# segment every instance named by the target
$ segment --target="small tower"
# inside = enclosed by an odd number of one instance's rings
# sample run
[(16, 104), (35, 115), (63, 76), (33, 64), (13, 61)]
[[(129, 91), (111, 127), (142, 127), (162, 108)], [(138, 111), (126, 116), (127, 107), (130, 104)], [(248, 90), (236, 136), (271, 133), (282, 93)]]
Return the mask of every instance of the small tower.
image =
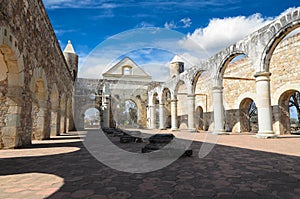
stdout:
[(76, 80), (78, 72), (78, 56), (75, 52), (70, 40), (69, 39), (68, 43), (65, 48), (63, 52), (64, 55), (67, 62), (69, 68), (72, 74), (74, 82)]
[(170, 63), (170, 77), (172, 78), (178, 75), (184, 71), (184, 61), (177, 55), (176, 54)]

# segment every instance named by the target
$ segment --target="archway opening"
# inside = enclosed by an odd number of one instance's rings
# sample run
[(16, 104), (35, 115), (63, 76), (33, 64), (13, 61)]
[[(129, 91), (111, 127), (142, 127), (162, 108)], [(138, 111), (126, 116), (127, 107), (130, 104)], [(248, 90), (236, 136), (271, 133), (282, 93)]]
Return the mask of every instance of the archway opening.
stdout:
[(113, 105), (114, 107), (112, 108), (113, 112), (114, 121), (116, 122), (116, 126), (118, 127), (125, 128), (138, 128), (139, 126), (139, 120), (138, 122), (139, 116), (139, 109), (136, 102), (130, 99), (128, 100), (129, 99), (126, 100), (120, 99), (118, 95), (115, 95), (113, 101)]
[[(224, 130), (227, 132), (232, 132), (237, 131), (236, 127), (240, 119), (238, 116), (240, 110), (235, 108), (235, 104), (239, 97), (240, 96), (246, 93), (252, 94), (256, 94), (256, 81), (254, 77), (255, 73), (255, 69), (251, 60), (246, 54), (242, 53), (235, 53), (228, 57), (228, 58), (224, 63), (221, 69), (220, 73), (221, 85), (224, 89), (223, 90), (224, 102), (223, 102), (225, 110), (225, 123)], [(244, 127), (248, 130), (250, 130), (250, 127)], [(246, 108), (248, 108), (248, 103)]]
[[(24, 73), (21, 68), (23, 68), (18, 61), (18, 59), (22, 59), (15, 54), (16, 52), (6, 45), (0, 45), (0, 93), (2, 93), (0, 101), (0, 110), (2, 116), (0, 119), (0, 148), (12, 148), (24, 145), (27, 145), (31, 143), (31, 134), (24, 134), (24, 128), (20, 128), (24, 118), (20, 117), (23, 101), (23, 96), (21, 95), (22, 87), (24, 84), (23, 79)], [(10, 132), (4, 135), (2, 131)], [(22, 134), (22, 140), (20, 136), (21, 136)]]
[(245, 98), (240, 104), (239, 111), (240, 111), (239, 115), (240, 119), (240, 132), (252, 132), (257, 133), (258, 131), (258, 125), (257, 112), (257, 108), (255, 103), (252, 99), (248, 98)]
[(36, 81), (35, 86), (34, 97), (33, 101), (32, 110), (32, 139), (35, 140), (40, 140), (45, 139), (45, 125), (46, 99), (46, 93), (44, 80), (41, 78), (40, 78)]
[(279, 111), (279, 128), (280, 134), (283, 134), (298, 133), (300, 129), (299, 121), (300, 119), (300, 95), (299, 91), (293, 90), (288, 90), (281, 95), (279, 99), (278, 105)]
[(210, 125), (212, 125), (213, 121), (213, 116), (211, 106), (211, 101), (210, 99), (212, 98), (211, 94), (212, 88), (213, 86), (209, 80), (212, 76), (210, 71), (199, 71), (195, 76), (193, 80), (193, 88), (195, 95), (195, 103), (199, 106), (196, 106), (195, 115), (195, 124), (197, 129), (201, 131), (202, 130), (206, 131), (208, 130)]
[[(278, 112), (277, 107), (273, 107), (273, 114), (274, 118), (273, 123), (273, 128), (277, 134), (287, 134), (298, 131), (298, 124), (297, 109), (295, 105), (289, 104), (292, 96), (293, 95), (297, 96), (296, 92), (298, 89), (300, 82), (300, 73), (299, 68), (300, 58), (299, 54), (300, 32), (299, 24), (295, 24), (282, 32), (283, 33), (277, 36), (274, 40), (270, 47), (270, 49), (266, 55), (264, 64), (266, 68), (265, 70), (271, 73), (270, 80), (270, 88), (271, 92), (282, 94), (281, 95), (278, 100)], [(282, 89), (286, 92), (282, 92), (281, 88)]]
[(98, 109), (94, 108), (90, 108), (86, 110), (84, 114), (84, 129), (99, 129), (100, 127), (100, 113)]
[(171, 128), (171, 93), (169, 89), (167, 88), (166, 87), (163, 91), (162, 96), (162, 102), (164, 106), (164, 110), (163, 108), (164, 113), (165, 114), (163, 114), (165, 118), (163, 118), (164, 122), (164, 127), (167, 128)]
[(196, 128), (197, 130), (202, 131), (205, 129), (204, 126), (204, 115), (203, 108), (200, 106), (199, 105), (196, 109), (195, 114), (196, 115), (195, 119), (196, 123), (195, 121)]
[(187, 87), (183, 81), (179, 81), (176, 87), (175, 91), (177, 98), (177, 114), (179, 129), (188, 129), (188, 112), (187, 96), (188, 94)]

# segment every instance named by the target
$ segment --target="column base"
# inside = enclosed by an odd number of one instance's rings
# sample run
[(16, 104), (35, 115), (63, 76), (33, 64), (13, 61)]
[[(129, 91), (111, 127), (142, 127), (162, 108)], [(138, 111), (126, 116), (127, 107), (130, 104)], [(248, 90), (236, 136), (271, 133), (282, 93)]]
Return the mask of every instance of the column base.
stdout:
[(171, 131), (178, 131), (180, 129), (176, 128), (171, 128)]
[(195, 128), (190, 128), (192, 129), (187, 129), (188, 132), (197, 132), (197, 129)]
[(160, 128), (158, 129), (160, 130), (166, 130), (166, 128), (164, 127)]
[(260, 132), (262, 133), (258, 132), (255, 136), (254, 134), (254, 137), (263, 139), (272, 138), (277, 138), (278, 136), (278, 135), (271, 131), (272, 132)]
[(222, 131), (213, 131), (212, 134), (217, 135), (229, 135), (229, 132), (227, 132), (220, 130)]

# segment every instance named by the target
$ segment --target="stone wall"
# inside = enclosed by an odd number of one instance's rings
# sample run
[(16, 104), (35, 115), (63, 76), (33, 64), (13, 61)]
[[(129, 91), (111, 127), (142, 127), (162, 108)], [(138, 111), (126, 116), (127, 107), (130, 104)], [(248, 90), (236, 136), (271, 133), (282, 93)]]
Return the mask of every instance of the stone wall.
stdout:
[[(2, 77), (0, 81), (1, 97), (1, 109), (0, 134), (0, 148), (13, 148), (20, 147), (31, 144), (32, 131), (37, 128), (34, 121), (43, 121), (41, 140), (50, 138), (51, 102), (51, 94), (52, 88), (56, 85), (60, 96), (65, 93), (65, 101), (72, 98), (73, 86), (73, 79), (72, 74), (64, 57), (44, 7), (41, 0), (24, 0), (20, 1), (2, 0), (0, 4), (0, 45), (2, 60), (0, 56), (0, 66), (8, 71), (7, 76), (4, 76), (5, 72), (1, 71)], [(37, 114), (32, 115), (33, 103), (41, 94), (45, 97), (37, 100), (38, 107)], [(39, 89), (37, 85), (43, 85), (43, 90)], [(57, 116), (60, 119), (60, 110)]]

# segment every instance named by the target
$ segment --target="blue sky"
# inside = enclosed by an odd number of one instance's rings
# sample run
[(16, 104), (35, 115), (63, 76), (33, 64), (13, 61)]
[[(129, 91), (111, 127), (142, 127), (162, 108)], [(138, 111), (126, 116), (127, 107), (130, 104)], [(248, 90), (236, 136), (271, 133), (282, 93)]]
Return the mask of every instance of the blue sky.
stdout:
[[(168, 73), (168, 63), (176, 53), (191, 61), (189, 67), (196, 64), (212, 55), (227, 46), (237, 41), (271, 21), (290, 8), (300, 6), (300, 1), (288, 0), (283, 1), (273, 0), (252, 1), (248, 0), (231, 0), (227, 1), (221, 0), (191, 0), (183, 1), (175, 0), (171, 1), (143, 0), (116, 1), (112, 0), (83, 0), (79, 1), (69, 0), (43, 0), (53, 27), (62, 48), (64, 48), (68, 40), (71, 40), (76, 51), (80, 58), (80, 69), (79, 76), (95, 78), (101, 77), (101, 73), (123, 56), (129, 56), (149, 73), (153, 75), (155, 80), (165, 80)], [(156, 46), (145, 45), (155, 41), (145, 34), (141, 36), (143, 40), (143, 45), (136, 45), (139, 40), (135, 38), (138, 34), (133, 30), (148, 28), (153, 31), (154, 27), (169, 30), (162, 35), (158, 33), (161, 40)], [(111, 55), (109, 59), (98, 52), (102, 52), (109, 43)], [(121, 37), (127, 41), (126, 50), (120, 51), (126, 44), (119, 45), (116, 39)], [(172, 50), (174, 42), (184, 50)], [(164, 35), (171, 35), (169, 39)], [(191, 55), (195, 51), (198, 55)], [(133, 34), (128, 37), (128, 33)], [(191, 43), (188, 39), (192, 39)], [(127, 47), (131, 45), (135, 47)]]

